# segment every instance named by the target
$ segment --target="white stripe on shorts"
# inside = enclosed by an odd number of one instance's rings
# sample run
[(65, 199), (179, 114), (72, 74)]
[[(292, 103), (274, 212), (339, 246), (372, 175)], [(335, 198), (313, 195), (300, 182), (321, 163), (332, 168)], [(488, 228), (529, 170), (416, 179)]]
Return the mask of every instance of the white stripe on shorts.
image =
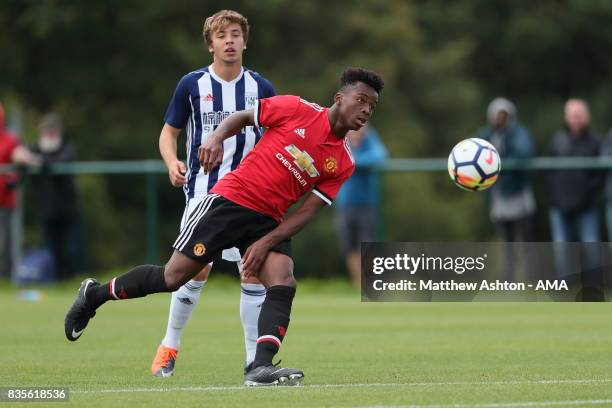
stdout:
[(216, 196), (211, 194), (205, 196), (189, 215), (187, 220), (178, 237), (174, 245), (175, 248), (181, 251), (191, 237), (196, 226), (198, 222), (202, 215), (206, 213), (210, 207)]
[(178, 237), (173, 246), (175, 248), (180, 251), (182, 250), (193, 234), (195, 228), (200, 220), (207, 212), (218, 195), (214, 194), (210, 194), (203, 198), (201, 202), (197, 206), (189, 217), (185, 226), (181, 231)]
[(205, 196), (202, 200), (194, 209), (189, 216), (184, 226), (181, 230), (178, 237), (173, 246), (177, 249), (181, 250), (188, 241), (192, 234), (196, 226), (199, 219), (199, 215), (208, 211), (210, 205), (215, 198), (212, 196)]
[(212, 195), (207, 195), (201, 199), (195, 206), (191, 211), (186, 210), (187, 214), (186, 219), (181, 225), (179, 235), (182, 233), (194, 223), (198, 213), (202, 210), (202, 208), (208, 204), (208, 202), (212, 200)]
[(191, 213), (189, 210), (189, 206), (191, 199), (189, 198), (186, 199), (185, 209), (183, 213), (179, 227), (179, 234), (180, 232), (180, 231), (185, 224), (187, 219)]

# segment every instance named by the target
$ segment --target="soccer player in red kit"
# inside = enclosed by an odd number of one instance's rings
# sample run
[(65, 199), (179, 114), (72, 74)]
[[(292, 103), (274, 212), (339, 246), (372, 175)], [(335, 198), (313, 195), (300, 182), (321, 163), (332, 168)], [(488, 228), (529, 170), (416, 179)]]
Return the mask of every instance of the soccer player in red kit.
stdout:
[[(65, 332), (69, 340), (78, 339), (96, 310), (106, 301), (142, 297), (152, 293), (174, 291), (191, 278), (225, 248), (237, 247), (243, 255), (243, 277), (257, 276), (268, 290), (260, 312), (256, 355), (251, 369), (245, 374), (244, 383), (249, 386), (272, 385), (296, 385), (305, 375), (299, 370), (274, 366), (271, 361), (279, 349), (287, 330), (296, 283), (293, 273), (290, 238), (305, 226), (322, 206), (331, 204), (341, 185), (354, 171), (354, 163), (344, 135), (350, 130), (358, 130), (366, 124), (372, 114), (383, 86), (383, 81), (376, 73), (362, 69), (350, 68), (342, 74), (340, 87), (330, 108), (324, 108), (295, 96), (277, 96), (259, 100), (253, 109), (236, 112), (223, 121), (201, 146), (198, 154), (205, 173), (210, 171), (222, 161), (222, 141), (246, 126), (267, 127), (267, 133), (236, 169), (221, 179), (190, 215), (173, 246), (175, 250), (165, 266), (141, 265), (105, 284), (90, 278), (83, 281), (76, 298), (65, 319)], [(303, 204), (287, 218), (283, 218), (289, 207), (307, 194)]]

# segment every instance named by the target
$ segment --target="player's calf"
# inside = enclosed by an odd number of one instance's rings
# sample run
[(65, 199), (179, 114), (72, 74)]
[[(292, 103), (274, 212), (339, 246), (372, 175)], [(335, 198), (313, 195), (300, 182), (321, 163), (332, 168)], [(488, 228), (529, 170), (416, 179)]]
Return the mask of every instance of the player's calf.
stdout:
[(138, 266), (105, 284), (101, 285), (94, 279), (87, 279), (81, 284), (77, 296), (65, 318), (65, 335), (71, 342), (78, 339), (98, 308), (109, 300), (119, 300), (143, 297), (149, 294), (174, 291), (196, 274), (201, 268), (200, 264), (175, 251), (169, 262), (165, 266), (147, 265)]
[(268, 288), (265, 301), (263, 302), (259, 319), (259, 336), (257, 340), (257, 345), (255, 359), (253, 365), (254, 369), (260, 366), (268, 366), (272, 365), (272, 360), (274, 356), (278, 351), (286, 333), (289, 323), (292, 303), (296, 289), (293, 287), (278, 285)]
[(165, 283), (163, 266), (147, 265), (141, 265), (103, 285), (99, 284), (95, 279), (90, 278), (83, 281), (78, 291), (77, 296), (65, 318), (65, 333), (68, 340), (75, 341), (80, 337), (89, 321), (95, 314), (97, 309), (108, 300), (116, 300), (142, 297), (152, 293), (170, 291)]

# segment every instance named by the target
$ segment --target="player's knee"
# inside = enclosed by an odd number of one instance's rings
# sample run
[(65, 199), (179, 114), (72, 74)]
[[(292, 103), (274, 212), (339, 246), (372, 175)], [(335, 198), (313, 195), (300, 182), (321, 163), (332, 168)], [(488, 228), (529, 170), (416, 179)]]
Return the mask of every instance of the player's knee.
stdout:
[(203, 281), (207, 280), (211, 271), (212, 265), (213, 264), (208, 264), (191, 279), (198, 281)]
[(174, 291), (178, 290), (181, 286), (189, 280), (189, 276), (174, 268), (169, 268), (167, 265), (164, 271), (164, 277), (166, 285), (169, 291)]
[(267, 274), (264, 276), (260, 275), (260, 282), (267, 288), (279, 285), (284, 286), (295, 287), (297, 286), (297, 282), (294, 277), (293, 274), (289, 272), (282, 274), (275, 274), (273, 275)]
[(293, 262), (291, 259), (284, 272), (284, 273), (279, 274), (276, 280), (278, 282), (275, 284), (292, 287), (296, 287), (297, 286), (297, 282), (293, 274)]
[(281, 284), (285, 286), (294, 287), (294, 289), (297, 285), (297, 282), (294, 277), (295, 276), (291, 275), (284, 278), (282, 283)]
[(179, 289), (182, 285), (179, 280), (173, 277), (171, 277), (165, 276), (165, 279), (166, 285), (169, 291), (173, 292)]
[(296, 287), (297, 283), (293, 274), (293, 260), (287, 255), (275, 252), (270, 252), (263, 266), (262, 267), (258, 276), (261, 282), (267, 287), (279, 285), (285, 286)]
[(164, 277), (166, 285), (169, 291), (176, 291), (184, 284), (197, 275), (203, 268), (202, 264), (189, 258), (175, 250), (169, 261), (166, 264), (164, 270)]
[(268, 280), (269, 285), (268, 286), (268, 287), (278, 285), (293, 287), (297, 287), (297, 282), (293, 275), (292, 271), (287, 271), (287, 273), (280, 275)]

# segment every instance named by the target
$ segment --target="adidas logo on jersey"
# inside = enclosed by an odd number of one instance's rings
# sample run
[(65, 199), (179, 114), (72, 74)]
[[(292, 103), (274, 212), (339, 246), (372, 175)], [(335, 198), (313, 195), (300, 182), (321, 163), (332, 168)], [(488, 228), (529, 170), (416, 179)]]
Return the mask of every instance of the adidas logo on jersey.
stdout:
[(214, 101), (214, 98), (212, 94), (210, 93), (209, 92), (206, 96), (202, 97), (202, 101), (206, 102), (210, 102)]
[(305, 129), (303, 128), (299, 128), (294, 130), (295, 133), (302, 138), (305, 138)]

